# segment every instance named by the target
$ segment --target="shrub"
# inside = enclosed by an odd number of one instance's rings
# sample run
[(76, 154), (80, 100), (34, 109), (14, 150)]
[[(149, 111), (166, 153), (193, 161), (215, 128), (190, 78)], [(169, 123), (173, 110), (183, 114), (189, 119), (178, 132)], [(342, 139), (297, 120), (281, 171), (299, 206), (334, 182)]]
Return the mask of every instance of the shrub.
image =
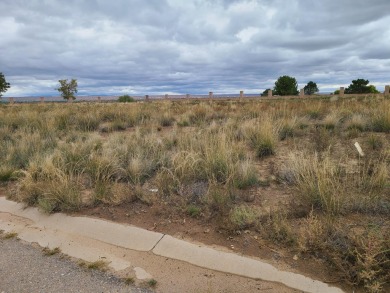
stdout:
[(193, 205), (189, 205), (187, 208), (187, 212), (191, 217), (195, 218), (199, 216), (201, 212), (201, 208), (197, 206)]
[(252, 147), (255, 151), (258, 158), (261, 158), (275, 154), (275, 150), (277, 142), (277, 135), (278, 131), (274, 127), (271, 118), (267, 117), (260, 121), (252, 128), (247, 131), (247, 135), (249, 136), (249, 140)]
[(229, 217), (230, 221), (233, 226), (234, 229), (244, 229), (249, 228), (249, 227), (254, 225), (258, 217), (258, 213), (255, 209), (245, 205), (243, 205), (233, 208), (233, 209), (230, 213)]
[(118, 102), (127, 103), (131, 102), (135, 102), (135, 99), (132, 97), (128, 95), (123, 95), (118, 97)]

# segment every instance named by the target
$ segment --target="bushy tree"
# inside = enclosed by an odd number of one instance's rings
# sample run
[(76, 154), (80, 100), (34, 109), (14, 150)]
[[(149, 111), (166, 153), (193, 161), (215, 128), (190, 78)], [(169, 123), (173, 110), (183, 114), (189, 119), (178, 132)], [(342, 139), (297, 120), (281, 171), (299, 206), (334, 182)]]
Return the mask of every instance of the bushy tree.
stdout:
[(370, 85), (368, 86), (369, 88), (369, 92), (372, 93), (376, 93), (374, 94), (379, 93), (380, 93), (376, 88), (374, 85)]
[(123, 96), (119, 96), (118, 101), (121, 102), (133, 102), (135, 101), (134, 98), (128, 95), (121, 95)]
[(0, 72), (0, 98), (2, 97), (2, 93), (5, 93), (10, 87), (10, 83), (7, 82), (3, 74), (3, 73)]
[(286, 76), (282, 76), (278, 78), (278, 79), (275, 83), (274, 89), (273, 91), (275, 95), (285, 96), (292, 95), (296, 95), (299, 93), (298, 90), (298, 85), (296, 80), (294, 77)]
[(305, 95), (311, 95), (319, 91), (319, 90), (316, 83), (312, 81), (309, 81), (305, 87), (304, 86), (304, 91)]
[(379, 93), (375, 87), (376, 86), (371, 85), (367, 85), (369, 84), (369, 80), (359, 79), (355, 80), (352, 80), (352, 82), (349, 86), (349, 87), (345, 89), (345, 93), (348, 94), (356, 94), (375, 93)]
[(77, 85), (78, 87), (77, 80), (75, 79), (70, 79), (72, 80), (68, 82), (68, 80), (66, 79), (64, 80), (59, 80), (60, 86), (60, 87), (56, 89), (60, 92), (62, 97), (66, 100), (76, 100), (75, 93), (77, 93)]
[(268, 93), (270, 89), (265, 89), (261, 95), (263, 97), (269, 96), (268, 95)]

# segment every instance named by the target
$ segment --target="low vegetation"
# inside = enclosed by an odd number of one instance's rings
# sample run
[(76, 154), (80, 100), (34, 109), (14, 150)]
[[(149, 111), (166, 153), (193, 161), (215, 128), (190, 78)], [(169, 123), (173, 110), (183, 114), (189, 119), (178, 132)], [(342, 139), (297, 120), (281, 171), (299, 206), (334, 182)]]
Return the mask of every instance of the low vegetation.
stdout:
[(101, 260), (97, 260), (99, 261), (91, 262), (86, 262), (82, 261), (78, 264), (82, 267), (90, 270), (94, 270), (107, 271), (108, 269), (108, 262)]
[(53, 248), (51, 249), (48, 247), (44, 247), (42, 250), (43, 254), (46, 256), (51, 256), (61, 253), (61, 249), (58, 247)]
[[(111, 206), (125, 204), (158, 205), (163, 213), (175, 212), (194, 219), (216, 225), (220, 231), (254, 231), (271, 245), (291, 250), (302, 256), (320, 258), (335, 271), (340, 279), (371, 292), (380, 292), (388, 288), (390, 265), (390, 101), (373, 97), (358, 98), (298, 100), (271, 100), (157, 101), (150, 103), (76, 103), (64, 105), (52, 104), (4, 105), (0, 107), (0, 144), (3, 154), (0, 158), (0, 181), (9, 185), (9, 198), (40, 208), (49, 213), (60, 211), (73, 211), (100, 206)], [(360, 144), (365, 154), (361, 157), (354, 147), (355, 141)], [(283, 195), (283, 205), (271, 200)]]

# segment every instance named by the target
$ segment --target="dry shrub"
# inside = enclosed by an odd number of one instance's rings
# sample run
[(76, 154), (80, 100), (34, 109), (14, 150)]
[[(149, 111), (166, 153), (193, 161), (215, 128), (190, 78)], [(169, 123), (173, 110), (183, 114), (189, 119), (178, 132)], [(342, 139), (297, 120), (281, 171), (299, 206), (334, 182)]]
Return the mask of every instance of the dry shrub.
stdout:
[(354, 113), (346, 123), (346, 128), (351, 130), (352, 129), (354, 130), (363, 131), (367, 129), (367, 119), (363, 114), (359, 113)]
[(338, 164), (332, 161), (329, 156), (326, 156), (321, 160), (317, 154), (311, 155), (300, 153), (296, 154), (290, 154), (288, 162), (286, 164), (284, 173), (289, 175), (289, 179), (296, 186), (298, 195), (302, 203), (309, 208), (313, 206), (331, 214), (337, 214), (341, 212), (345, 198), (345, 187), (341, 181), (341, 176)]
[(254, 225), (255, 225), (258, 220), (258, 217), (259, 213), (256, 208), (251, 207), (247, 205), (240, 205), (242, 206), (237, 206), (233, 208), (230, 212), (229, 219), (233, 230), (242, 229), (246, 229)]
[(263, 232), (267, 238), (275, 243), (280, 245), (282, 244), (290, 246), (295, 244), (297, 241), (297, 236), (291, 223), (290, 219), (288, 219), (287, 213), (281, 210), (279, 211), (275, 211), (270, 213), (267, 221), (264, 226), (265, 230)]
[(324, 219), (317, 216), (312, 209), (308, 216), (301, 221), (297, 243), (299, 248), (301, 252), (308, 253), (315, 253), (322, 250), (325, 246), (325, 242), (327, 234), (327, 230), (326, 223), (324, 223)]
[(258, 158), (261, 158), (275, 154), (275, 149), (277, 144), (278, 136), (278, 131), (277, 127), (270, 116), (267, 115), (258, 120), (254, 123), (247, 123), (243, 125), (243, 131), (251, 146), (254, 150)]
[(109, 181), (99, 181), (94, 184), (93, 201), (95, 203), (102, 203), (112, 205), (118, 205), (124, 202), (131, 202), (135, 200), (136, 196), (134, 192), (134, 187), (126, 183), (113, 182)]
[(380, 132), (384, 132), (389, 133), (390, 131), (390, 103), (387, 103), (382, 107), (377, 108), (373, 115), (371, 123), (371, 127), (373, 131)]

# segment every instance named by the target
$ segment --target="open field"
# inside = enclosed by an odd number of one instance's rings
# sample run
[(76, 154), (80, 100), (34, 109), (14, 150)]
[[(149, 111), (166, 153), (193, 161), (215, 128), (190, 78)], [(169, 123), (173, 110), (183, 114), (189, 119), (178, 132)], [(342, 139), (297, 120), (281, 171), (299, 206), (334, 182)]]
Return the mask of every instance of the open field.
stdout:
[[(383, 292), (389, 289), (390, 253), (390, 100), (367, 97), (338, 100), (323, 99), (313, 100), (204, 100), (161, 101), (129, 103), (20, 104), (0, 106), (0, 141), (2, 153), (0, 160), (0, 179), (6, 187), (9, 198), (39, 207), (49, 213), (60, 211), (93, 215), (130, 223), (177, 236), (227, 246), (235, 251), (266, 258), (273, 254), (283, 261), (288, 260), (301, 270), (324, 278), (361, 291)], [(361, 157), (353, 145), (359, 143), (365, 155)]]

